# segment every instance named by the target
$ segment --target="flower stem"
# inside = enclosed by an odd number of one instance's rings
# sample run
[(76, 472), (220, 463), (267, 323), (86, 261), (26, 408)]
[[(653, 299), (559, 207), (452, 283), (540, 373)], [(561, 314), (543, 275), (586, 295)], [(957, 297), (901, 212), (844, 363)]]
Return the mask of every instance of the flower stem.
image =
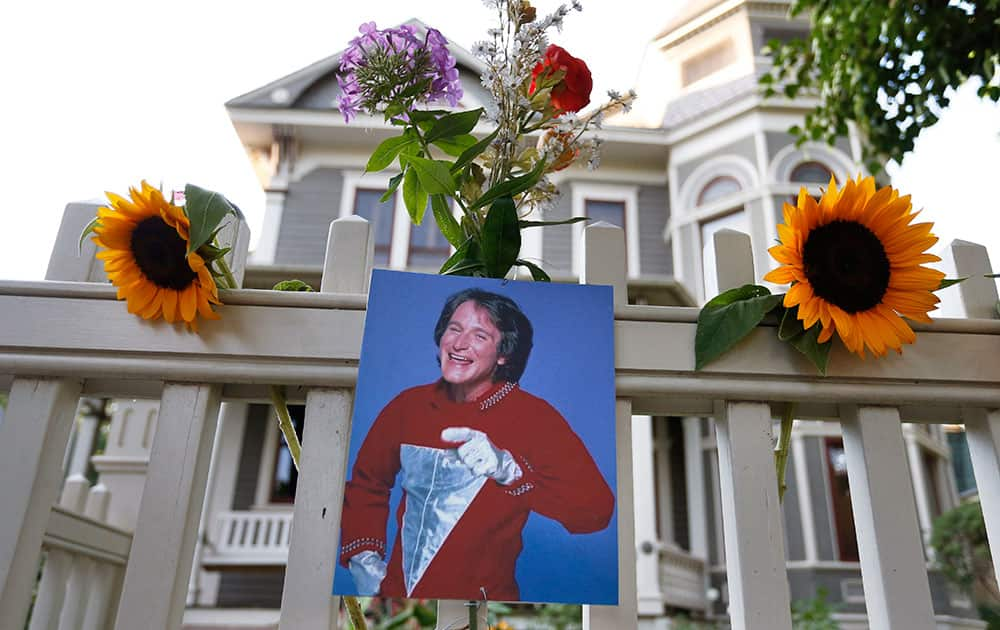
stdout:
[(233, 289), (239, 288), (235, 279), (228, 265), (225, 261), (223, 257), (218, 257), (217, 262), (219, 263), (220, 269), (228, 285), (226, 288)]
[(345, 607), (348, 612), (354, 630), (365, 630), (367, 627), (366, 621), (358, 598), (353, 596), (344, 596)]
[(271, 400), (279, 421), (279, 427), (283, 435), (293, 462), (297, 471), (299, 468), (301, 449), (300, 443), (291, 420), (287, 405), (287, 400), (283, 386), (276, 385), (272, 385), (269, 389)]
[(779, 442), (778, 448), (775, 452), (775, 462), (777, 478), (779, 499), (779, 503), (782, 503), (787, 486), (785, 481), (791, 434), (794, 421), (795, 404), (790, 402), (786, 405), (784, 413), (781, 420)]
[(466, 603), (469, 613), (469, 622), (468, 626), (469, 630), (478, 630), (478, 602), (474, 601), (470, 601)]
[[(271, 385), (269, 389), (270, 397), (279, 421), (279, 427), (283, 435), (294, 465), (298, 472), (300, 465), (301, 446), (290, 417), (284, 387), (279, 385)], [(355, 630), (367, 630), (367, 625), (358, 598), (351, 596), (344, 596), (345, 605)]]

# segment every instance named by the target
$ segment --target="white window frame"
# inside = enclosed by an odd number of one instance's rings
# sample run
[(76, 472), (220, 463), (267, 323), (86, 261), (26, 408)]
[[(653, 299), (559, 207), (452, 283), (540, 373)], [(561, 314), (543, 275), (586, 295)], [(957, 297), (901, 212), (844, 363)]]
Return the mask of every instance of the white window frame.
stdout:
[[(357, 190), (367, 188), (388, 190), (390, 179), (398, 173), (387, 171), (376, 173), (366, 173), (362, 171), (344, 171), (342, 192), (339, 217), (353, 216)], [(410, 232), (410, 224), (409, 217), (402, 199), (401, 184), (394, 193), (394, 208), (392, 232), (389, 259), (389, 269), (405, 269), (408, 255)]]
[(261, 447), (261, 454), (258, 471), (254, 503), (248, 508), (252, 511), (292, 511), (294, 504), (290, 502), (271, 502), (271, 492), (277, 458), (279, 440), (278, 435), (277, 419), (272, 406), (269, 410), (265, 428), (265, 434)]
[[(627, 276), (632, 279), (640, 276), (640, 262), (638, 218), (638, 185), (624, 185), (577, 181), (571, 183), (572, 217), (586, 216), (585, 205), (587, 200), (624, 203), (625, 211), (624, 221), (625, 225)], [(572, 271), (577, 277), (581, 276), (583, 269), (583, 253), (582, 240), (584, 227), (582, 222), (572, 224)]]

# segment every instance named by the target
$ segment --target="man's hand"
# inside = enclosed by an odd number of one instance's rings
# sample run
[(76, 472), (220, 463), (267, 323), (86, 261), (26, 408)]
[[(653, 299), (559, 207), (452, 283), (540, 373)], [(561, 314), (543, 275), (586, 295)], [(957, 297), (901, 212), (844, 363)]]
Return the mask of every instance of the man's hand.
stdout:
[(358, 595), (365, 596), (372, 596), (377, 594), (386, 573), (386, 564), (378, 553), (370, 550), (360, 552), (349, 559), (348, 567), (357, 588)]
[(475, 474), (492, 478), (502, 485), (509, 485), (521, 477), (522, 473), (521, 469), (508, 451), (499, 449), (491, 442), (485, 433), (466, 427), (450, 427), (443, 430), (440, 439), (450, 442), (460, 443), (456, 450), (459, 459)]

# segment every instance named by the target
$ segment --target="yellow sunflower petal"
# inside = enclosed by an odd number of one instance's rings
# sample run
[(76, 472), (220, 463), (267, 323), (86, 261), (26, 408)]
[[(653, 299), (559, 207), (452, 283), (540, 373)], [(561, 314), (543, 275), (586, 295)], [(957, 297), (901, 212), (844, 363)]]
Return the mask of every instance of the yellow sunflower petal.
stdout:
[(198, 288), (193, 284), (188, 287), (179, 293), (179, 308), (181, 318), (186, 322), (190, 322), (194, 320), (197, 312), (197, 294)]
[(171, 289), (165, 289), (162, 291), (163, 297), (163, 302), (162, 307), (164, 319), (172, 324), (177, 321), (178, 301), (178, 291)]

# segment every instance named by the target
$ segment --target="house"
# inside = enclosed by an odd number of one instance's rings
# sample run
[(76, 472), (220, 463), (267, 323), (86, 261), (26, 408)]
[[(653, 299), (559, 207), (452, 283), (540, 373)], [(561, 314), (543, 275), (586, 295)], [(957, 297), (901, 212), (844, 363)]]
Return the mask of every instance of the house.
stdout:
[[(763, 100), (756, 81), (768, 62), (759, 53), (765, 42), (804, 34), (808, 23), (786, 18), (789, 1), (700, 0), (692, 3), (653, 40), (636, 88), (642, 96), (634, 112), (612, 120), (605, 130), (601, 169), (567, 169), (553, 178), (563, 195), (546, 219), (588, 216), (620, 225), (625, 231), (630, 303), (695, 306), (716, 293), (711, 238), (718, 229), (733, 228), (750, 233), (757, 270), (771, 267), (766, 247), (776, 236), (781, 206), (805, 186), (815, 195), (833, 173), (840, 180), (860, 170), (860, 143), (852, 134), (833, 145), (796, 145), (787, 131), (812, 105), (811, 100)], [(334, 106), (339, 55), (334, 55), (226, 103), (230, 117), (262, 182), (267, 202), (262, 238), (247, 270), (244, 287), (269, 288), (278, 280), (295, 277), (314, 283), (319, 279), (329, 221), (355, 213), (369, 220), (375, 233), (375, 266), (433, 272), (449, 254), (448, 244), (431, 225), (411, 226), (399, 195), (379, 203), (392, 172), (362, 174), (369, 153), (391, 131), (378, 123), (346, 125)], [(224, 404), (217, 438), (189, 601), (188, 628), (220, 627), (232, 620), (256, 620), (263, 629), (277, 619), (297, 476), (267, 404)], [(667, 618), (679, 613), (707, 619), (724, 619), (727, 601), (717, 453), (712, 421), (704, 418), (635, 416), (633, 426), (639, 611), (644, 627), (668, 627)], [(794, 431), (784, 512), (789, 577), (793, 599), (810, 598), (824, 588), (845, 624), (864, 628), (864, 602), (842, 440), (836, 423), (799, 422)], [(112, 521), (127, 526), (135, 511), (125, 497), (140, 487), (156, 410), (154, 403), (116, 402), (108, 448), (93, 464), (112, 490)], [(904, 429), (920, 524), (927, 539), (933, 518), (959, 501), (946, 438), (938, 425), (907, 425)], [(540, 260), (556, 281), (574, 281), (581, 269), (580, 224), (541, 229), (525, 238), (523, 257)], [(974, 628), (975, 608), (931, 571), (932, 593), (941, 628)], [(454, 45), (466, 94), (460, 106), (473, 109), (489, 98), (478, 81), (479, 61)], [(301, 431), (301, 408), (293, 407), (296, 423)]]

